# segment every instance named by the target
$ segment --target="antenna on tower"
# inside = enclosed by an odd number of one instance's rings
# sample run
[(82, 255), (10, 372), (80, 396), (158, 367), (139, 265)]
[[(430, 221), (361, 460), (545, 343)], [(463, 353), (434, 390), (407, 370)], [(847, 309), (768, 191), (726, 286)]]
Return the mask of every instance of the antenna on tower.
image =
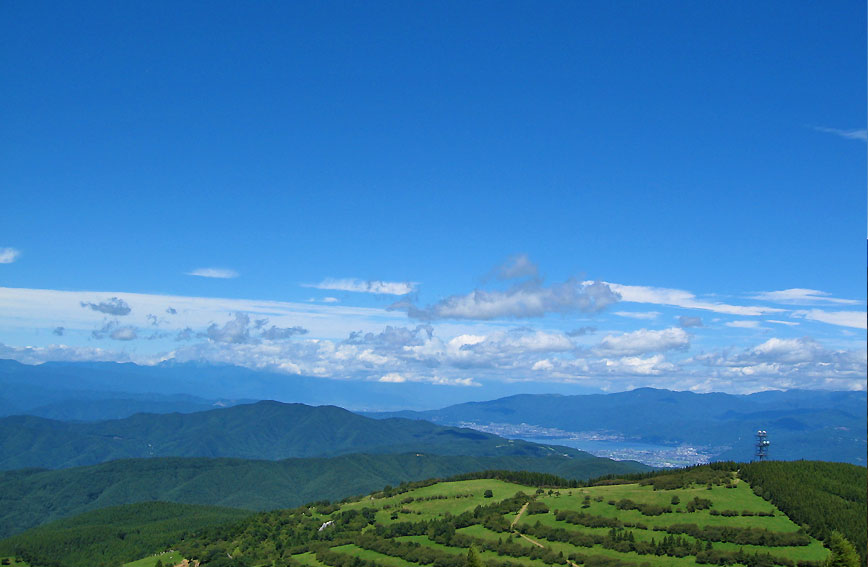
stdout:
[(767, 438), (767, 431), (763, 430), (759, 430), (756, 434), (756, 445), (755, 443), (756, 450), (755, 455), (760, 462), (768, 458), (768, 454), (770, 442)]

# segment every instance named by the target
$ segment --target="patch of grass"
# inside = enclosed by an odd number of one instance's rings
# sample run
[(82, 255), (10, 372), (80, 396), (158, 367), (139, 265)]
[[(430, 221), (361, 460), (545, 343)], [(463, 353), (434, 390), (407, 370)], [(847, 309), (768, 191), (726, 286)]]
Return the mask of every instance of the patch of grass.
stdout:
[(124, 564), (123, 567), (154, 567), (158, 561), (161, 562), (164, 567), (170, 567), (179, 564), (184, 560), (181, 554), (176, 551), (167, 551)]

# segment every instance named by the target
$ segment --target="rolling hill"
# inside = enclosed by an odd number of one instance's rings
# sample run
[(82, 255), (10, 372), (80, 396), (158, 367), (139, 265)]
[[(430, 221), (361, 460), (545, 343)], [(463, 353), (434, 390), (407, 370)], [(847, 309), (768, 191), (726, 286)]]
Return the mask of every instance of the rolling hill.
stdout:
[(439, 426), (423, 421), (397, 418), (380, 420), (364, 417), (334, 406), (311, 406), (264, 401), (190, 414), (138, 414), (124, 419), (90, 423), (72, 423), (27, 416), (13, 416), (0, 419), (0, 470), (27, 468), (59, 468), (90, 465), (117, 459), (170, 456), (189, 457), (226, 457), (273, 460), (297, 457), (324, 457), (361, 452), (390, 454), (412, 452), (445, 455), (501, 456), (529, 456), (542, 457), (557, 453), (584, 459), (588, 454), (575, 449), (547, 446), (516, 440), (511, 440), (469, 429)]

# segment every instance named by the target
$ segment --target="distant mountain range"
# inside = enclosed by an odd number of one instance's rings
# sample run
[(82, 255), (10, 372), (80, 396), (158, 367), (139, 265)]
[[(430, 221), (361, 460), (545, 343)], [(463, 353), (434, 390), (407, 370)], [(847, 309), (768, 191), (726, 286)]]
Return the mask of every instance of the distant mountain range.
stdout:
[[(117, 419), (139, 412), (163, 413), (208, 410), (216, 402), (226, 405), (245, 400), (250, 401), (269, 399), (313, 405), (335, 405), (353, 410), (370, 411), (438, 408), (470, 399), (485, 400), (517, 393), (582, 393), (575, 385), (543, 383), (520, 384), (488, 382), (478, 387), (452, 387), (421, 383), (390, 383), (371, 381), (329, 379), (254, 370), (228, 365), (166, 362), (153, 366), (108, 362), (50, 362), (38, 365), (25, 365), (13, 360), (0, 359), (0, 416), (25, 414), (62, 419)], [(97, 400), (110, 400), (107, 404), (99, 404)]]
[(264, 401), (189, 414), (139, 414), (119, 420), (81, 423), (52, 420), (31, 416), (13, 416), (0, 419), (0, 469), (8, 470), (33, 467), (58, 468), (95, 464), (116, 459), (151, 457), (227, 457), (271, 460), (306, 457), (326, 457), (354, 453), (395, 454), (412, 452), (447, 455), (547, 457), (553, 454), (582, 459), (590, 457), (587, 453), (565, 447), (555, 447), (504, 438), (470, 429), (442, 426), (423, 421), (398, 418), (378, 420), (362, 416), (334, 406), (312, 406)]
[(732, 395), (720, 393), (701, 394), (642, 388), (627, 392), (604, 395), (518, 395), (490, 401), (458, 404), (438, 410), (416, 412), (410, 411), (364, 414), (374, 417), (386, 418), (401, 417), (425, 420), (440, 424), (488, 428), (493, 424), (511, 424), (528, 437), (539, 437), (538, 428), (553, 428), (561, 432), (548, 432), (553, 443), (571, 436), (593, 432), (629, 441), (668, 445), (687, 445), (718, 448), (716, 459), (751, 460), (754, 449), (754, 434), (759, 429), (767, 430), (772, 443), (771, 456), (776, 459), (813, 459), (848, 462), (865, 466), (866, 460), (866, 392), (804, 391), (772, 391), (746, 395)]

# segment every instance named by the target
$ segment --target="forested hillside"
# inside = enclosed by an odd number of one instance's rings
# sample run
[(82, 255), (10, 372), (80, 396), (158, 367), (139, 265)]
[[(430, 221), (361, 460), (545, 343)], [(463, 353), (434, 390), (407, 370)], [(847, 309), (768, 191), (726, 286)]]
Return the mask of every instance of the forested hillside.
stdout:
[(775, 460), (741, 465), (739, 476), (750, 482), (755, 492), (773, 503), (799, 524), (804, 525), (809, 533), (818, 539), (829, 540), (833, 531), (839, 531), (854, 544), (865, 563), (868, 528), (868, 506), (866, 502), (866, 488), (868, 484), (868, 469), (845, 464), (813, 461), (779, 462)]
[(292, 459), (280, 461), (263, 461), (232, 459), (176, 458), (158, 458), (115, 461), (93, 466), (59, 470), (25, 470), (0, 472), (0, 538), (46, 522), (104, 507), (153, 500), (260, 510), (293, 507), (308, 501), (339, 498), (366, 493), (386, 485), (428, 478), (446, 478), (457, 474), (489, 469), (505, 469), (547, 472), (574, 479), (585, 479), (606, 474), (620, 474), (649, 469), (639, 463), (619, 462), (584, 455), (580, 458), (554, 455), (547, 457), (509, 456), (499, 457), (442, 456), (411, 453), (402, 455), (350, 455), (326, 459)]
[(311, 406), (266, 401), (189, 414), (138, 414), (125, 419), (90, 423), (71, 423), (26, 416), (0, 418), (0, 469), (41, 468), (60, 468), (95, 464), (117, 459), (167, 456), (190, 457), (226, 457), (273, 460), (297, 457), (326, 457), (354, 453), (387, 453), (422, 452), (428, 454), (488, 456), (548, 456), (554, 454), (565, 454), (579, 458), (589, 457), (588, 453), (564, 447), (551, 448), (518, 440), (511, 440), (469, 429), (439, 426), (424, 421), (399, 419), (378, 420), (364, 417), (334, 406)]
[(0, 541), (0, 556), (15, 556), (34, 566), (56, 563), (66, 566), (92, 567), (99, 566), (114, 566), (168, 547), (205, 527), (237, 521), (252, 514), (248, 511), (235, 509), (160, 502), (146, 502), (88, 512), (69, 519), (61, 520)]

